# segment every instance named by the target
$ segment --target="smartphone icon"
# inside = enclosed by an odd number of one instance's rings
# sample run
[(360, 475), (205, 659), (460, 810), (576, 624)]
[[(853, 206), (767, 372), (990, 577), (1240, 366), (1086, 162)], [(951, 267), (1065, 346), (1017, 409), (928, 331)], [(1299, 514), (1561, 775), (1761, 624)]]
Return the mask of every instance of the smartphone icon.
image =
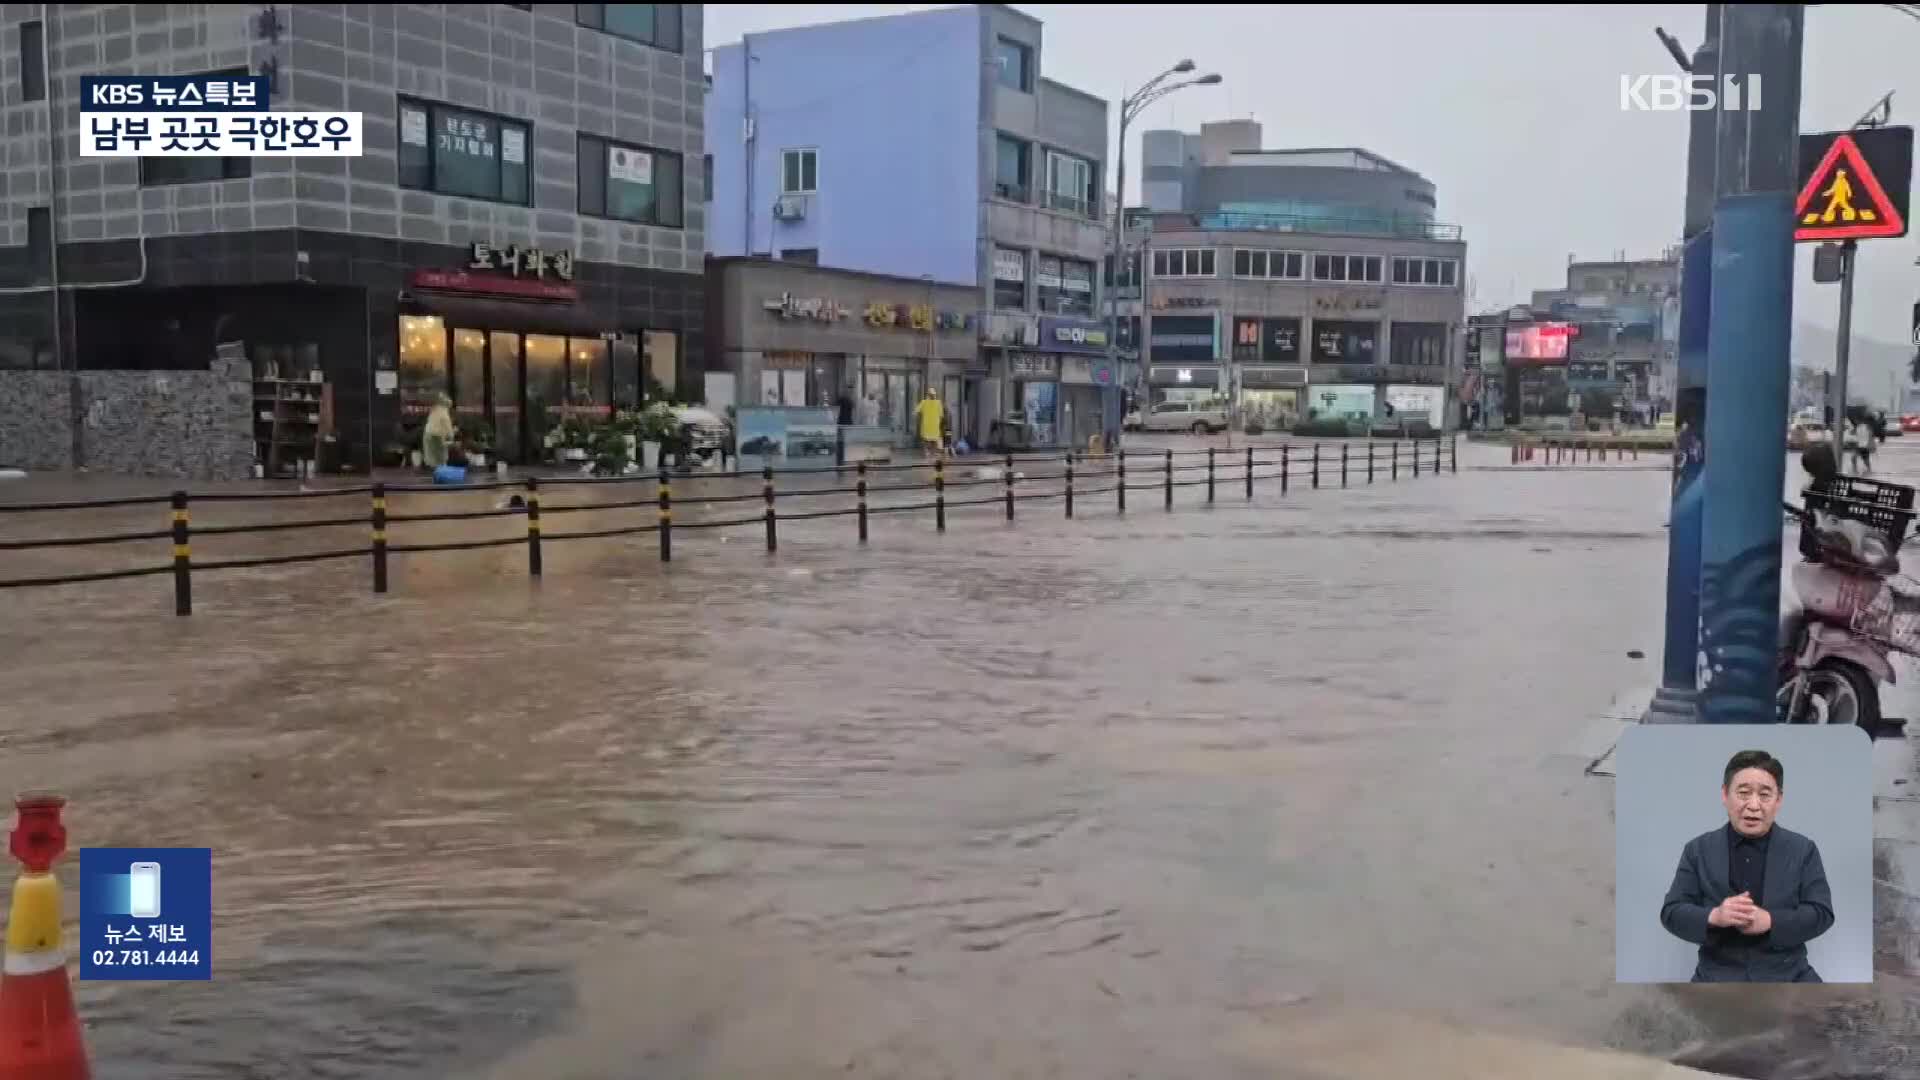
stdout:
[(135, 862), (130, 865), (129, 914), (136, 918), (157, 918), (161, 913), (161, 865), (154, 862)]

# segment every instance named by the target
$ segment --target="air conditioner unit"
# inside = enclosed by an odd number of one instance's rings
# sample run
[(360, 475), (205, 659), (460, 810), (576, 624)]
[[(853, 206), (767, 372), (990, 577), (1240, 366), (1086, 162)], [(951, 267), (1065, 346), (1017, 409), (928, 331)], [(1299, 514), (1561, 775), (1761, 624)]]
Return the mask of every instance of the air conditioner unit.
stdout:
[(801, 195), (783, 195), (778, 198), (773, 207), (773, 215), (776, 220), (787, 221), (797, 221), (805, 219), (807, 208), (806, 196)]

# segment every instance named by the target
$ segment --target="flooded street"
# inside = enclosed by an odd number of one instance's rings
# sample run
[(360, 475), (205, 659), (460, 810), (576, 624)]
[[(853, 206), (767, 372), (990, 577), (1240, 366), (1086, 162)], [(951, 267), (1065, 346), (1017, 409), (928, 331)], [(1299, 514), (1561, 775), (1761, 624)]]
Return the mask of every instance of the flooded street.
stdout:
[[(1920, 1076), (1895, 1050), (1920, 1038), (1900, 894), (1881, 891), (1883, 981), (1873, 989), (1820, 987), (1817, 1010), (1756, 996), (1613, 985), (1611, 783), (1581, 776), (1575, 737), (1617, 691), (1658, 679), (1667, 478), (1657, 469), (1497, 470), (1507, 451), (1461, 444), (1459, 474), (1246, 500), (1224, 479), (1217, 507), (1188, 487), (1170, 514), (1147, 492), (1121, 518), (1106, 495), (1065, 521), (1057, 502), (1025, 504), (1011, 526), (990, 505), (955, 514), (944, 536), (925, 514), (877, 518), (863, 551), (847, 518), (782, 523), (778, 555), (763, 552), (757, 527), (680, 534), (664, 569), (649, 537), (548, 544), (544, 580), (529, 583), (521, 550), (394, 556), (392, 594), (372, 596), (364, 560), (196, 577), (196, 615), (172, 618), (166, 577), (7, 593), (0, 615), (0, 791), (53, 786), (69, 797), (72, 845), (212, 846), (215, 896), (214, 982), (77, 984), (98, 1077), (1330, 1077), (1405, 1073), (1340, 1070), (1309, 1046), (1317, 1034), (1364, 1025), (1385, 1042), (1449, 1022), (1545, 1043), (1756, 1061), (1751, 1077)], [(1484, 1076), (1485, 1062), (1424, 1041), (1426, 1076)], [(1920, 448), (1883, 455), (1920, 476)]]

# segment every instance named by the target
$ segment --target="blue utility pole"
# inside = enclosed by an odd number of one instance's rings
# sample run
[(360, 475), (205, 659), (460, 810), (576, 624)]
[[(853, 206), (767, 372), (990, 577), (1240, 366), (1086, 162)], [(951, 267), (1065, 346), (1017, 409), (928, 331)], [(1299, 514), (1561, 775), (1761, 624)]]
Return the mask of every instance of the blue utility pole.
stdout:
[(1741, 4), (1722, 6), (1721, 72), (1761, 75), (1766, 90), (1761, 110), (1718, 112), (1720, 189), (1712, 227), (1711, 322), (1709, 330), (1705, 456), (1710, 473), (1704, 499), (1701, 582), (1701, 640), (1707, 662), (1699, 703), (1701, 721), (1716, 723), (1772, 723), (1776, 718), (1777, 660), (1786, 452), (1793, 281), (1795, 174), (1804, 8), (1794, 4)]
[[(1716, 189), (1716, 148), (1717, 112), (1695, 111), (1690, 116), (1681, 273), (1675, 396), (1675, 456), (1671, 495), (1662, 678), (1647, 718), (1648, 722), (1695, 722), (1699, 655), (1701, 536), (1705, 480), (1704, 457), (1711, 291), (1712, 218)], [(1703, 40), (1687, 67), (1690, 74), (1717, 79), (1721, 4), (1709, 4)]]

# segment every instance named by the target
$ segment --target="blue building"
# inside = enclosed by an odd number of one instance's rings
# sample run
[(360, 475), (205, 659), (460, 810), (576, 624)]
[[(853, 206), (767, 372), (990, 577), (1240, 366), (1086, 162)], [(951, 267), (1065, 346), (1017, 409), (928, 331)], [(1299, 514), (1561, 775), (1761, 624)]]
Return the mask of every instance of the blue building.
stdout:
[[(858, 355), (790, 360), (825, 371), (859, 399), (878, 381), (938, 390), (953, 413), (956, 431), (976, 445), (1084, 444), (1086, 437), (1118, 426), (1118, 376), (1107, 364), (1097, 271), (1108, 237), (1101, 219), (1106, 162), (1107, 103), (1042, 76), (1043, 24), (1003, 5), (970, 5), (755, 34), (716, 49), (705, 117), (713, 170), (707, 228), (709, 253), (719, 257), (753, 256), (974, 288), (978, 295), (978, 349), (971, 361)], [(757, 385), (759, 373), (739, 370), (739, 386)], [(754, 287), (749, 273), (735, 275), (745, 289)]]

